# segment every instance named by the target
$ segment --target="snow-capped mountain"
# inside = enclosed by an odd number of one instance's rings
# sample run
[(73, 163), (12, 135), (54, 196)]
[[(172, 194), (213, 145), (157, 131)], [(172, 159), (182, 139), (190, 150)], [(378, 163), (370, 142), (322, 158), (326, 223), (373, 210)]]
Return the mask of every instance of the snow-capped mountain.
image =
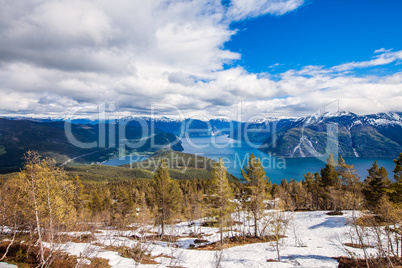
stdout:
[(402, 150), (402, 113), (397, 112), (366, 115), (359, 115), (349, 112), (336, 112), (334, 113), (318, 113), (307, 117), (303, 117), (293, 122), (287, 121), (275, 129), (276, 133), (270, 133), (264, 132), (263, 136), (255, 135), (260, 141), (265, 138), (264, 142), (261, 148), (264, 152), (273, 153), (280, 156), (289, 157), (317, 157), (325, 155), (329, 145), (338, 147), (340, 154), (346, 157), (396, 157)]
[[(396, 157), (402, 150), (402, 112), (381, 113), (366, 115), (358, 115), (351, 112), (341, 111), (339, 112), (318, 112), (309, 116), (297, 118), (286, 118), (262, 117), (253, 119), (246, 122), (238, 122), (222, 117), (208, 120), (161, 117), (135, 116), (121, 118), (117, 120), (108, 121), (107, 123), (120, 124), (135, 127), (147, 127), (151, 130), (172, 133), (179, 137), (215, 136), (225, 134), (235, 139), (261, 143), (261, 150), (278, 156), (291, 157), (303, 157), (320, 156), (325, 154), (329, 143), (335, 143), (339, 148), (339, 153), (346, 157)], [(72, 123), (97, 125), (100, 121), (89, 121), (85, 119), (73, 119)]]

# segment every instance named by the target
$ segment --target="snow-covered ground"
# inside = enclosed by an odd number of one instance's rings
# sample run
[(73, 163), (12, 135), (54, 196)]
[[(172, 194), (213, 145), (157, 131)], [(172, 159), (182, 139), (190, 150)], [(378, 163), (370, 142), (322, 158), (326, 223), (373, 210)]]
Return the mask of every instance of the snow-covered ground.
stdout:
[[(351, 229), (347, 222), (352, 216), (352, 211), (347, 211), (341, 216), (328, 216), (325, 211), (316, 211), (314, 212), (299, 212), (291, 213), (292, 220), (286, 233), (287, 237), (282, 239), (282, 244), (280, 252), (282, 262), (267, 262), (267, 259), (276, 259), (277, 255), (272, 242), (251, 244), (223, 249), (221, 267), (314, 267), (338, 267), (338, 262), (331, 257), (348, 256), (345, 247), (341, 244), (355, 242), (350, 239)], [(149, 245), (152, 256), (162, 255), (176, 258), (160, 257), (155, 259), (160, 265), (146, 265), (138, 264), (133, 260), (119, 256), (117, 252), (105, 250), (99, 245), (130, 246), (138, 243), (126, 236), (139, 235), (134, 231), (124, 231), (102, 230), (95, 234), (97, 239), (96, 244), (78, 243), (69, 243), (65, 249), (68, 253), (83, 257), (84, 261), (86, 257), (100, 257), (109, 260), (109, 264), (114, 268), (145, 267), (165, 267), (169, 266), (192, 267), (214, 267), (215, 261), (218, 255), (217, 251), (198, 250), (190, 249), (189, 246), (194, 243), (194, 238), (181, 238), (176, 244), (180, 247), (174, 247), (170, 244), (165, 242), (154, 242)], [(170, 229), (171, 234), (187, 236), (193, 229), (186, 223), (181, 223)], [(211, 242), (218, 241), (219, 237), (218, 229), (202, 227), (203, 238)], [(363, 250), (347, 247), (348, 250), (362, 256)], [(245, 228), (240, 225), (235, 228)]]

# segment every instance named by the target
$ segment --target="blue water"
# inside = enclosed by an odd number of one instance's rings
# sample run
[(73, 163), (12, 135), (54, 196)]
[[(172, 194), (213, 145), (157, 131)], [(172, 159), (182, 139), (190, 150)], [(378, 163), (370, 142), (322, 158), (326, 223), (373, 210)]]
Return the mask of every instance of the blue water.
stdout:
[[(184, 149), (184, 153), (189, 153), (211, 158), (215, 160), (222, 158), (229, 172), (239, 178), (241, 178), (241, 168), (245, 165), (247, 160), (251, 153), (260, 158), (264, 166), (267, 175), (272, 183), (279, 183), (283, 179), (294, 179), (297, 181), (303, 180), (304, 176), (308, 171), (312, 173), (319, 172), (324, 166), (327, 159), (309, 158), (277, 158), (266, 154), (258, 150), (258, 144), (250, 145), (244, 142), (231, 139), (226, 136), (218, 136), (216, 137), (199, 137), (190, 139), (186, 138), (182, 138), (182, 145)], [(380, 167), (384, 166), (390, 174), (389, 178), (392, 178), (392, 172), (395, 166), (392, 159), (388, 158), (370, 159), (372, 158), (345, 158), (346, 163), (353, 165), (363, 180), (368, 174), (367, 169), (371, 167), (376, 159)]]
[[(241, 178), (241, 169), (246, 164), (251, 153), (260, 158), (268, 177), (272, 183), (279, 183), (283, 179), (294, 179), (297, 181), (303, 180), (304, 176), (308, 171), (312, 173), (319, 172), (324, 166), (327, 159), (309, 158), (280, 158), (271, 156), (262, 152), (258, 148), (259, 144), (255, 144), (251, 145), (247, 143), (231, 139), (226, 136), (218, 136), (216, 137), (204, 137), (182, 138), (182, 145), (184, 149), (183, 153), (189, 153), (210, 158), (214, 160), (222, 158), (228, 171), (236, 177)], [(395, 166), (392, 158), (381, 158), (377, 159), (369, 158), (345, 158), (346, 163), (353, 165), (363, 180), (368, 174), (367, 169), (371, 167), (376, 159), (380, 167), (384, 166), (390, 174), (389, 177), (392, 178), (394, 174), (392, 172)], [(102, 164), (112, 166), (117, 166), (141, 161), (149, 157), (145, 155), (134, 155), (108, 160)]]

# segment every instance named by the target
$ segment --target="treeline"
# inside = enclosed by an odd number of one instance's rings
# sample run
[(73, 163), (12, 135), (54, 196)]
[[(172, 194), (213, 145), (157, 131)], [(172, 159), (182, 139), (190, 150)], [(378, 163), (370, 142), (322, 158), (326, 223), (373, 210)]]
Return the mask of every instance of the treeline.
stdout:
[(395, 166), (391, 182), (388, 171), (383, 167), (379, 167), (376, 160), (368, 170), (368, 176), (362, 181), (353, 166), (346, 163), (342, 157), (336, 162), (331, 154), (327, 160), (327, 164), (322, 168), (320, 173), (306, 173), (303, 180), (298, 182), (294, 180), (282, 180), (280, 184), (271, 186), (271, 195), (279, 198), (283, 200), (288, 210), (332, 210), (337, 213), (342, 210), (361, 209), (375, 210), (376, 207), (381, 207), (381, 203), (388, 202), (397, 207), (402, 206), (402, 153), (395, 161)]
[(335, 214), (346, 209), (360, 210), (367, 209), (383, 220), (391, 221), (395, 224), (401, 224), (402, 168), (402, 154), (395, 160), (394, 179), (392, 183), (384, 167), (379, 167), (376, 161), (369, 170), (369, 176), (362, 182), (352, 165), (348, 165), (341, 157), (336, 163), (331, 154), (320, 173), (307, 173), (301, 182), (283, 180), (279, 185), (271, 184), (259, 159), (252, 154), (248, 160), (247, 164), (242, 170), (243, 182), (228, 181), (228, 174), (222, 160), (214, 165), (211, 179), (174, 180), (170, 177), (168, 165), (163, 160), (155, 173), (153, 179), (122, 180), (102, 182), (81, 181), (78, 176), (70, 178), (64, 169), (56, 166), (52, 159), (43, 159), (35, 152), (27, 152), (25, 159), (25, 168), (12, 178), (3, 182), (0, 189), (1, 239), (8, 244), (0, 260), (6, 258), (9, 249), (17, 240), (24, 240), (27, 245), (38, 250), (38, 263), (45, 268), (57, 258), (59, 242), (63, 242), (63, 232), (82, 230), (104, 226), (126, 229), (135, 228), (143, 235), (154, 226), (159, 226), (158, 236), (162, 237), (166, 235), (166, 227), (178, 221), (185, 221), (193, 226), (193, 235), (201, 233), (202, 224), (195, 224), (197, 220), (204, 219), (204, 224), (219, 227), (221, 244), (225, 242), (224, 232), (229, 230), (237, 222), (253, 222), (241, 230), (239, 236), (262, 238), (274, 232), (273, 240), (279, 241), (288, 221), (284, 214), (277, 213), (266, 220), (266, 208), (279, 208), (285, 210), (332, 210)]

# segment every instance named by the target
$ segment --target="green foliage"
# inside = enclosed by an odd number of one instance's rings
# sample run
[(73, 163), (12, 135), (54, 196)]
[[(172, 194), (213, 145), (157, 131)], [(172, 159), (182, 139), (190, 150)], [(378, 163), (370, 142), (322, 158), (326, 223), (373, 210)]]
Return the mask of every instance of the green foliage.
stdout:
[(389, 191), (390, 182), (388, 178), (388, 173), (384, 167), (379, 168), (376, 160), (370, 169), (368, 169), (369, 174), (364, 181), (364, 187), (362, 191), (365, 197), (367, 204), (370, 209), (375, 209), (379, 205), (382, 198), (386, 197), (386, 195)]
[(394, 174), (394, 178), (396, 182), (401, 183), (402, 183), (402, 152), (398, 157), (398, 158), (393, 160), (395, 164), (396, 165), (394, 171), (393, 169)]
[(323, 169), (321, 169), (321, 180), (324, 188), (331, 187), (338, 187), (340, 182), (336, 169), (336, 165), (337, 165), (333, 157), (333, 154), (330, 154), (329, 158), (327, 159), (327, 163)]
[(392, 192), (390, 196), (391, 201), (396, 204), (402, 204), (402, 152), (398, 157), (397, 159), (394, 159), (395, 167), (393, 171), (394, 175), (393, 177), (394, 177), (395, 182), (393, 182), (391, 186)]
[[(175, 151), (160, 151), (153, 156), (143, 161), (123, 166), (126, 167), (132, 166), (135, 169), (143, 170), (152, 171), (156, 170), (162, 161), (164, 160), (169, 169), (170, 175), (173, 179), (180, 180), (205, 179), (211, 179), (211, 171), (216, 162), (211, 159), (193, 154), (182, 153)], [(232, 182), (238, 182), (238, 179), (231, 174), (227, 173), (228, 178)]]
[(145, 179), (153, 179), (153, 172), (143, 169), (135, 168), (131, 168), (124, 166), (114, 167), (110, 166), (98, 165), (90, 165), (88, 166), (66, 167), (66, 171), (68, 171), (69, 176), (72, 177), (79, 176), (82, 181), (94, 181), (103, 182), (117, 180)]

